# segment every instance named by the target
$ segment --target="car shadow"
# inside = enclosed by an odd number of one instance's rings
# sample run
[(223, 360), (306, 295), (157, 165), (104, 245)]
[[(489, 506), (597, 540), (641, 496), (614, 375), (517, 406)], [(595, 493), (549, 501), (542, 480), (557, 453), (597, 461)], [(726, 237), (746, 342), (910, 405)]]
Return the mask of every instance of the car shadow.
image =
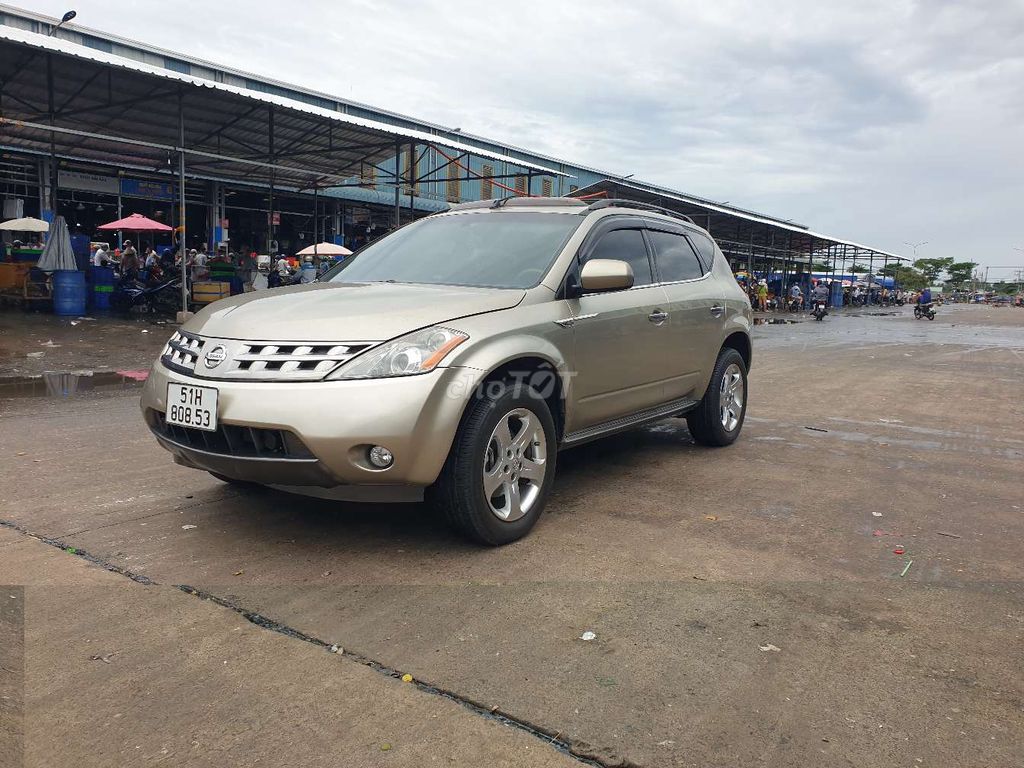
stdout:
[[(467, 554), (490, 551), (470, 542), (447, 525), (445, 518), (426, 503), (363, 503), (323, 500), (257, 486), (214, 486), (200, 504), (215, 508), (224, 538), (233, 537), (240, 544), (262, 548), (271, 544), (293, 544), (302, 552), (324, 549), (354, 552), (388, 552), (390, 558), (398, 549), (408, 555), (461, 551)], [(546, 514), (557, 513), (562, 500), (597, 493), (619, 483), (639, 465), (655, 463), (670, 455), (696, 450), (683, 421), (674, 418), (560, 452), (555, 482)]]

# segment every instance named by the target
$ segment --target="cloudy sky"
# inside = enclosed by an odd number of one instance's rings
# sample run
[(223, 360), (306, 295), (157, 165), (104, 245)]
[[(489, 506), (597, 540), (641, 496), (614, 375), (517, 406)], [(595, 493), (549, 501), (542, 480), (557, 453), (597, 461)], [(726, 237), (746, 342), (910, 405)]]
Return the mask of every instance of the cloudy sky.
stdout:
[(1024, 0), (896, 0), (743, 2), (522, 0), (514, 3), (411, 0), (196, 1), (20, 0), (28, 8), (57, 16), (74, 6), (81, 24), (579, 162), (798, 221), (828, 233), (896, 252), (909, 252), (904, 242), (929, 241), (919, 253), (997, 265), (1024, 265), (1024, 182)]

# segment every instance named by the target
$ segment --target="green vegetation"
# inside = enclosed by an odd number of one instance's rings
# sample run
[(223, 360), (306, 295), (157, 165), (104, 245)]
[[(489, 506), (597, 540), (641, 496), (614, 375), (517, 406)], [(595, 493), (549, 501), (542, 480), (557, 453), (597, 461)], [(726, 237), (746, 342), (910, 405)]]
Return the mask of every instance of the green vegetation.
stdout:
[(939, 276), (953, 265), (954, 261), (952, 257), (946, 257), (944, 258), (931, 258), (919, 259), (913, 262), (914, 267), (925, 275), (930, 284), (934, 284), (939, 282)]
[(890, 264), (881, 270), (881, 274), (885, 276), (893, 277), (899, 287), (905, 290), (914, 291), (921, 290), (929, 283), (924, 273), (913, 267), (900, 264)]
[(977, 263), (968, 261), (962, 262), (951, 263), (946, 269), (948, 276), (948, 280), (954, 287), (958, 288), (971, 279), (974, 270), (978, 265)]

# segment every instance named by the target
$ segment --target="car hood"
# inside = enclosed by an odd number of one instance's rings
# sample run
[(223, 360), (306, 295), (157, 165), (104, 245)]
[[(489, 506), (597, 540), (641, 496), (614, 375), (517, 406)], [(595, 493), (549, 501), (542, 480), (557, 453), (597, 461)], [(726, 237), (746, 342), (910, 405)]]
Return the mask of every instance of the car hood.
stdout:
[(381, 283), (316, 283), (253, 292), (218, 301), (203, 310), (183, 326), (184, 330), (218, 338), (269, 341), (381, 341), (393, 338), (426, 326), (452, 321), (462, 317), (510, 308), (521, 302), (525, 294), (523, 290)]

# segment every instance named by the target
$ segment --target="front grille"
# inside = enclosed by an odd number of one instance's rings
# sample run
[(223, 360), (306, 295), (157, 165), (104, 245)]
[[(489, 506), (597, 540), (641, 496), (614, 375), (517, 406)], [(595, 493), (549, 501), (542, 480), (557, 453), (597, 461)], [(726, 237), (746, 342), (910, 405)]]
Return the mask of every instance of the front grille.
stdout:
[(165, 367), (181, 372), (190, 373), (194, 372), (199, 357), (203, 350), (205, 342), (201, 337), (190, 333), (178, 330), (172, 336), (166, 345), (161, 355), (161, 361)]
[(378, 344), (374, 341), (315, 343), (268, 341), (253, 341), (199, 336), (178, 330), (167, 343), (161, 356), (161, 362), (169, 369), (206, 379), (246, 381), (318, 381), (339, 365)]
[(158, 434), (179, 445), (221, 455), (245, 458), (314, 459), (313, 455), (295, 434), (287, 430), (271, 429), (222, 424), (213, 432), (166, 424), (164, 412), (150, 411), (148, 420), (151, 428)]
[(372, 342), (321, 344), (286, 344), (271, 342), (244, 342), (230, 353), (229, 359), (214, 372), (204, 374), (215, 378), (265, 380), (318, 380), (339, 365), (374, 345)]

